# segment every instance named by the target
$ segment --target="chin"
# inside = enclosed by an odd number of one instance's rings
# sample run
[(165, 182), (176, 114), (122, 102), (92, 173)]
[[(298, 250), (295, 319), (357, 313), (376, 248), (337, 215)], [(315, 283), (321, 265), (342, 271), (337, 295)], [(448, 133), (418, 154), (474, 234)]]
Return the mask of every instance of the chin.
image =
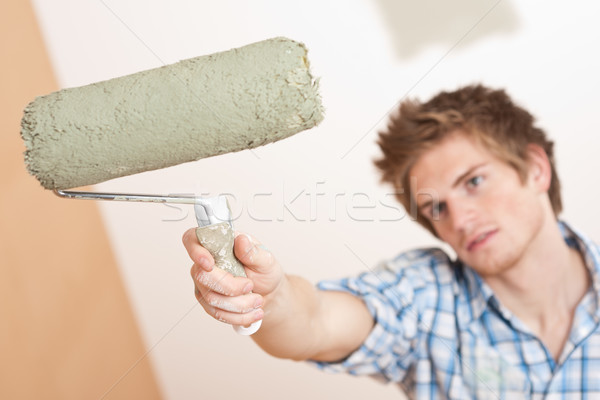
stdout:
[(474, 270), (482, 277), (497, 276), (509, 270), (513, 264), (508, 258), (502, 259), (494, 259), (490, 257), (485, 257), (485, 260), (481, 260), (473, 259), (469, 260), (470, 257), (462, 258), (459, 257), (463, 262)]
[(493, 266), (485, 265), (487, 266), (476, 267), (472, 267), (482, 278), (493, 277), (497, 277), (501, 275), (505, 272), (511, 268), (509, 267), (500, 266), (496, 265), (491, 265)]

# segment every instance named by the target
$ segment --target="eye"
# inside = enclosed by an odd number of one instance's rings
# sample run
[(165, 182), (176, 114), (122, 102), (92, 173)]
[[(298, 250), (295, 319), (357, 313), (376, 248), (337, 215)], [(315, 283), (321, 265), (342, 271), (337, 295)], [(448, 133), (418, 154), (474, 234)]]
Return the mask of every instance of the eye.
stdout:
[(479, 186), (483, 181), (483, 176), (479, 175), (475, 175), (477, 176), (474, 176), (468, 180), (467, 180), (466, 184), (468, 188), (474, 188)]
[(430, 212), (429, 219), (432, 220), (438, 220), (439, 218), (444, 216), (447, 209), (447, 205), (446, 203), (442, 201), (432, 206)]

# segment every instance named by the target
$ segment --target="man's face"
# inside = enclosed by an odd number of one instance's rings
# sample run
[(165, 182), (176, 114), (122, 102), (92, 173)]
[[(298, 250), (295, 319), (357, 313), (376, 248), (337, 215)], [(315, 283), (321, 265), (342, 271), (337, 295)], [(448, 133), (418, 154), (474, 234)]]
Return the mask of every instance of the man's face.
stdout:
[(460, 133), (454, 133), (420, 157), (410, 171), (413, 195), (420, 212), (429, 220), (440, 238), (451, 246), (462, 261), (473, 268), (483, 276), (500, 274), (519, 262), (525, 261), (529, 247), (539, 233), (544, 221), (543, 196), (548, 196), (531, 177), (534, 168), (530, 168), (526, 182), (522, 182), (516, 170), (496, 157), (481, 145)]

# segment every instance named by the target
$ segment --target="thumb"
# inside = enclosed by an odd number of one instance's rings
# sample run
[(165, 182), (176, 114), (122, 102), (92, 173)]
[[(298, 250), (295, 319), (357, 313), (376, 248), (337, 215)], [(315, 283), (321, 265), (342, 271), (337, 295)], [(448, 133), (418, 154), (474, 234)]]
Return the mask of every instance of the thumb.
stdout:
[(245, 267), (249, 268), (257, 272), (267, 272), (270, 268), (274, 266), (275, 260), (271, 252), (262, 244), (253, 238), (246, 234), (240, 234), (236, 236), (234, 244), (234, 252), (237, 258), (243, 263)]

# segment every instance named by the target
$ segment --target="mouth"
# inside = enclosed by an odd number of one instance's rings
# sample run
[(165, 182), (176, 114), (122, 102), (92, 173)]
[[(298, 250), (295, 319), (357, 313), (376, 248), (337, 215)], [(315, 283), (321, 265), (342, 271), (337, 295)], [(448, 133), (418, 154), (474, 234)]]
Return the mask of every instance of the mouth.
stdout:
[(486, 231), (482, 233), (477, 234), (470, 238), (466, 247), (469, 252), (471, 252), (483, 246), (496, 234), (498, 230), (496, 229), (494, 230)]

